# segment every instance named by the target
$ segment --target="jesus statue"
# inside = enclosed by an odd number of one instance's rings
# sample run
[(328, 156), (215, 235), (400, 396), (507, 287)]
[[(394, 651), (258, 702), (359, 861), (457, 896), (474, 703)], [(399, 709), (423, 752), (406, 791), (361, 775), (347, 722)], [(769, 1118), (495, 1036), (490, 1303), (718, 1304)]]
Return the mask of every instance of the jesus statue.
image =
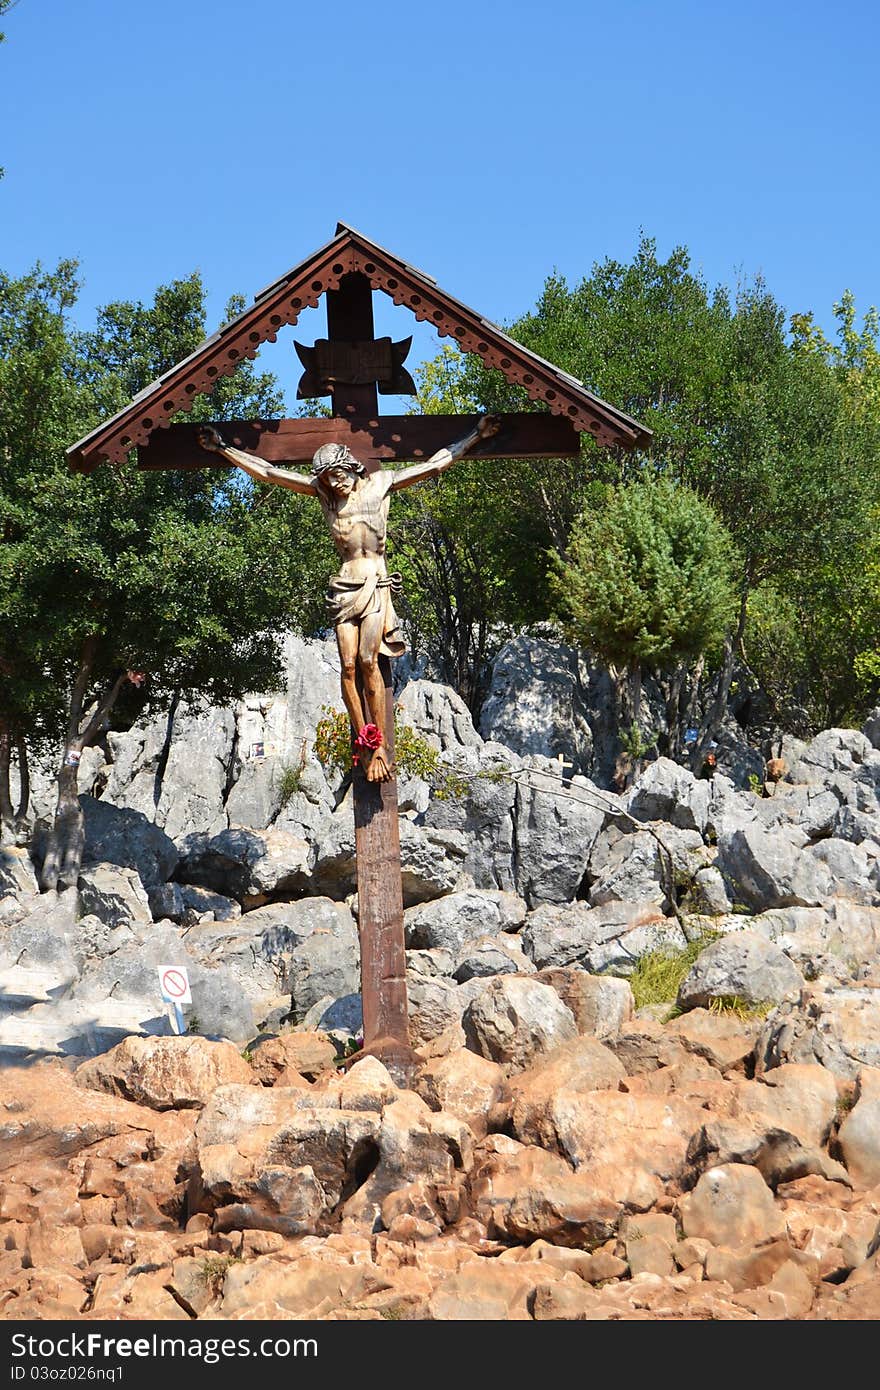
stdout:
[[(246, 452), (226, 445), (216, 428), (207, 425), (199, 431), (199, 444), (246, 471), (253, 479), (317, 497), (341, 561), (340, 572), (329, 580), (328, 603), (340, 654), (342, 695), (355, 735), (355, 749), (368, 781), (389, 781), (394, 773), (387, 749), (385, 687), (378, 656), (398, 657), (406, 650), (392, 600), (402, 584), (400, 575), (388, 574), (385, 556), (390, 493), (438, 476), (469, 451), (478, 440), (496, 435), (501, 425), (496, 418), (483, 416), (469, 435), (421, 463), (398, 470), (381, 468), (369, 473), (344, 444), (325, 444), (316, 451), (309, 476), (271, 465)], [(360, 672), (363, 696), (357, 686)]]

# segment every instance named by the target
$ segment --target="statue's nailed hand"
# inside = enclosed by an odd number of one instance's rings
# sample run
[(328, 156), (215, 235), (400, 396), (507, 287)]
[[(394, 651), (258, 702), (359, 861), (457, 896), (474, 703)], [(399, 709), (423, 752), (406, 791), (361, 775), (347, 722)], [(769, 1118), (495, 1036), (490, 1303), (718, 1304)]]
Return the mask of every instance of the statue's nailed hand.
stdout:
[(205, 449), (211, 451), (220, 451), (226, 447), (224, 440), (218, 431), (213, 426), (205, 425), (198, 430), (197, 437), (199, 444)]
[(501, 422), (499, 418), (495, 416), (483, 416), (479, 421), (477, 427), (478, 434), (482, 438), (489, 438), (497, 434), (501, 428)]

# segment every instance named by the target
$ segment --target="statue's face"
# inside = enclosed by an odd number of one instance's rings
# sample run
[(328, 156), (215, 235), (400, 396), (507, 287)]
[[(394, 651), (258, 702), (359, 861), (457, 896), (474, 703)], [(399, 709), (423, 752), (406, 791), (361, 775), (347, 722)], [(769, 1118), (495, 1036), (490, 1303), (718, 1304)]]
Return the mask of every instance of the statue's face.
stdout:
[(324, 471), (323, 479), (336, 494), (349, 495), (357, 482), (357, 475), (349, 469), (338, 465)]

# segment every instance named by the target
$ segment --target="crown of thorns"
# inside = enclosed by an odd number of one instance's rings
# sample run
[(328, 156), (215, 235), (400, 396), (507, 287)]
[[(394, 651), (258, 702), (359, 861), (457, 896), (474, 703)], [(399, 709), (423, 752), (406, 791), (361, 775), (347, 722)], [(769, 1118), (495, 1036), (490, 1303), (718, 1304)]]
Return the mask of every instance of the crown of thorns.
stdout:
[(316, 477), (333, 468), (338, 467), (345, 468), (359, 475), (364, 473), (364, 466), (352, 456), (348, 446), (341, 444), (327, 444), (320, 447), (315, 453), (310, 471)]

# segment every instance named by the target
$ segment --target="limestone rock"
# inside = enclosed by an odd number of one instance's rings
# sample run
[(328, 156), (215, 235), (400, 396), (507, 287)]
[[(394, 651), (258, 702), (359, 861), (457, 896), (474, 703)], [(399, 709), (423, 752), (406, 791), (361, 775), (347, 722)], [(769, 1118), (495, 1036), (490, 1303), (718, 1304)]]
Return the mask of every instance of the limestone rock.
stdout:
[(474, 977), (461, 985), (449, 979), (416, 976), (409, 981), (408, 994), (410, 1014), (410, 1033), (413, 1044), (417, 1047), (430, 1042), (441, 1035), (451, 1026), (460, 1025), (465, 1011), (484, 991), (490, 981), (482, 977)]
[(451, 1113), (467, 1124), (478, 1139), (485, 1134), (491, 1112), (501, 1099), (504, 1088), (504, 1074), (501, 1066), (464, 1048), (452, 1050), (444, 1057), (427, 1063), (422, 1069), (414, 1087), (432, 1110)]
[(78, 882), (80, 901), (83, 912), (97, 917), (111, 927), (115, 927), (124, 921), (148, 922), (152, 920), (148, 895), (136, 870), (106, 863), (87, 866), (81, 871)]
[(687, 769), (666, 758), (662, 757), (647, 765), (628, 793), (625, 802), (626, 810), (639, 821), (665, 821), (680, 828), (698, 830), (702, 836), (707, 824), (711, 794), (709, 780), (699, 780)]
[(536, 754), (549, 758), (562, 756), (572, 763), (576, 771), (589, 774), (591, 770), (593, 737), (590, 722), (589, 673), (584, 664), (582, 655), (576, 648), (538, 638), (520, 636), (507, 643), (495, 659), (490, 687), (480, 714), (480, 730), (484, 738), (496, 740), (523, 757)]
[(454, 772), (467, 789), (462, 797), (433, 798), (421, 819), (425, 827), (454, 832), (462, 837), (464, 852), (462, 871), (470, 877), (477, 888), (514, 891), (514, 812), (516, 797), (515, 775), (519, 772), (520, 762), (509, 750), (497, 743), (486, 743), (481, 748), (463, 747), (449, 756)]
[(276, 829), (258, 831), (235, 825), (212, 836), (190, 836), (183, 844), (183, 856), (178, 873), (184, 880), (215, 893), (239, 900), (268, 893), (301, 890), (308, 884), (312, 857), (309, 845), (301, 838), (287, 831)]
[(420, 679), (407, 682), (396, 704), (403, 720), (414, 728), (434, 747), (444, 753), (461, 748), (481, 748), (483, 740), (474, 727), (470, 712), (461, 697), (453, 690), (430, 680)]
[(115, 806), (103, 799), (99, 800), (89, 796), (82, 796), (79, 801), (83, 811), (85, 835), (84, 864), (107, 863), (131, 867), (137, 870), (146, 888), (168, 881), (177, 866), (179, 855), (174, 843), (158, 826), (153, 824), (140, 812)]
[[(583, 1167), (595, 1172), (600, 1165), (609, 1175), (610, 1188), (625, 1202), (631, 1199), (628, 1194), (636, 1187), (635, 1174), (666, 1181), (680, 1177), (685, 1168), (689, 1140), (705, 1112), (700, 1104), (671, 1095), (628, 1094), (608, 1089), (570, 1093), (558, 1090), (541, 1109), (514, 1108), (513, 1122), (514, 1134), (564, 1155), (579, 1172)], [(655, 1186), (644, 1206), (651, 1206), (660, 1190)], [(640, 1180), (640, 1190), (651, 1192), (651, 1183)]]
[(526, 1066), (539, 1054), (576, 1035), (575, 1019), (553, 990), (529, 977), (508, 975), (494, 977), (464, 1011), (462, 1022), (468, 1047), (480, 1055), (501, 1063), (514, 1063), (520, 1067)]
[(598, 838), (589, 860), (590, 890), (590, 902), (594, 907), (616, 902), (631, 903), (656, 903), (661, 909), (667, 898), (666, 880), (667, 868), (662, 861), (660, 849), (654, 836), (645, 831), (628, 832), (613, 823)]
[(561, 765), (552, 760), (533, 756), (527, 759), (518, 778), (515, 809), (516, 875), (517, 890), (531, 906), (544, 902), (566, 903), (574, 899), (582, 883), (593, 846), (606, 820), (608, 797), (597, 790), (586, 778), (576, 776), (564, 787)]
[(0, 899), (7, 895), (17, 898), (27, 897), (38, 893), (38, 886), (35, 873), (29, 855), (25, 849), (11, 846), (0, 846)]
[(723, 937), (707, 946), (700, 954), (679, 988), (677, 1002), (681, 1008), (705, 1007), (714, 999), (737, 998), (748, 1004), (776, 1003), (800, 991), (804, 983), (803, 975), (782, 951), (755, 933), (744, 931)]
[(830, 876), (823, 866), (804, 852), (807, 837), (798, 829), (767, 831), (754, 824), (719, 835), (717, 864), (728, 882), (733, 899), (758, 913), (770, 908), (796, 905), (821, 905), (831, 892)]
[(490, 1235), (507, 1240), (531, 1240), (537, 1238), (568, 1247), (588, 1247), (613, 1235), (620, 1213), (620, 1204), (598, 1191), (581, 1174), (575, 1174), (562, 1157), (494, 1135), (480, 1147), (470, 1186), (475, 1216), (486, 1225)]
[(535, 965), (524, 954), (517, 938), (510, 938), (502, 935), (497, 937), (485, 936), (468, 943), (460, 950), (454, 962), (453, 976), (460, 984), (475, 978), (484, 978), (500, 974), (535, 974)]
[(611, 976), (592, 975), (581, 969), (570, 967), (549, 967), (539, 972), (537, 978), (555, 990), (563, 1002), (572, 1012), (578, 1032), (602, 1039), (616, 1035), (633, 1017), (634, 1003), (632, 990), (627, 980)]
[(77, 1083), (91, 1090), (101, 1090), (156, 1110), (202, 1108), (218, 1086), (237, 1083), (249, 1084), (255, 1079), (247, 1063), (232, 1044), (185, 1036), (169, 1037), (127, 1038), (107, 1053), (84, 1063), (77, 1070)]
[(826, 989), (817, 988), (803, 993), (801, 1000), (784, 1002), (766, 1020), (756, 1046), (757, 1074), (787, 1062), (818, 1063), (839, 1077), (855, 1080), (862, 1067), (880, 1067), (880, 990), (873, 988), (848, 988)]
[(407, 909), (403, 917), (407, 946), (418, 949), (445, 949), (457, 954), (465, 944), (479, 938), (516, 930), (525, 919), (526, 904), (514, 894), (505, 892), (465, 889)]
[(847, 1171), (854, 1182), (861, 1186), (872, 1187), (880, 1184), (880, 1069), (865, 1067), (859, 1073), (856, 1102), (841, 1124), (837, 1140)]
[(668, 925), (655, 902), (627, 903), (614, 902), (595, 909), (585, 902), (578, 901), (566, 905), (544, 904), (528, 914), (522, 934), (523, 948), (539, 969), (577, 965), (588, 968), (593, 951), (601, 952), (608, 942), (625, 942), (630, 932), (645, 927), (657, 927), (665, 931)]
[(335, 1067), (336, 1047), (326, 1034), (316, 1031), (293, 1031), (274, 1037), (262, 1039), (250, 1051), (250, 1064), (257, 1079), (264, 1085), (271, 1085), (281, 1081), (284, 1072), (294, 1072), (309, 1080), (314, 1080)]
[(772, 1193), (756, 1168), (740, 1164), (726, 1164), (711, 1169), (703, 1174), (693, 1191), (682, 1198), (679, 1205), (684, 1232), (687, 1237), (706, 1239), (714, 1245), (736, 1249), (779, 1237), (785, 1230), (784, 1214), (776, 1209)]

